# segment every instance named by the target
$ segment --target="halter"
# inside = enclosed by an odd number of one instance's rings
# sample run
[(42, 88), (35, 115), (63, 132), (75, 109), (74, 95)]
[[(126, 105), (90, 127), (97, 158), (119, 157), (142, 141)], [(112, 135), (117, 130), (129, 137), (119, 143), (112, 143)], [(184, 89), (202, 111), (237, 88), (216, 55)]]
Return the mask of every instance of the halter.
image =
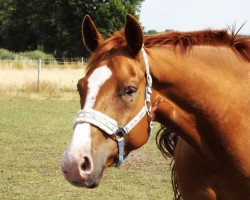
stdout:
[[(132, 130), (134, 126), (140, 122), (143, 117), (147, 114), (148, 118), (148, 131), (149, 137), (151, 136), (152, 132), (153, 125), (151, 113), (151, 101), (150, 96), (152, 92), (151, 88), (152, 86), (152, 78), (150, 74), (148, 57), (144, 49), (142, 47), (142, 52), (145, 65), (146, 84), (145, 95), (145, 102), (143, 107), (142, 108), (134, 118), (125, 125), (126, 126), (120, 127), (117, 122), (117, 121), (100, 112), (90, 108), (87, 108), (80, 111), (78, 113), (73, 126), (73, 130), (75, 128), (77, 124), (82, 123), (88, 123), (93, 125), (101, 129), (102, 130), (117, 142), (118, 146), (118, 160), (116, 164), (117, 166), (121, 165), (124, 161), (124, 135), (127, 135)], [(115, 137), (119, 134), (119, 138)]]

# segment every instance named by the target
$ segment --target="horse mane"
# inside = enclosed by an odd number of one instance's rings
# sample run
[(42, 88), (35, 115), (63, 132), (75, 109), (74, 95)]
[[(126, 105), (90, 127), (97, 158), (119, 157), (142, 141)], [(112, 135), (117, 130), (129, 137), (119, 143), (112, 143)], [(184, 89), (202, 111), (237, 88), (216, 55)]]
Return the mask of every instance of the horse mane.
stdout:
[(181, 194), (179, 188), (177, 181), (175, 164), (174, 159), (174, 151), (177, 144), (178, 140), (179, 137), (177, 133), (174, 132), (167, 127), (162, 125), (161, 127), (156, 134), (156, 143), (163, 156), (166, 158), (170, 158), (172, 159), (170, 164), (171, 172), (171, 179), (172, 187), (174, 194), (173, 200), (181, 200), (183, 199)]
[(202, 45), (217, 46), (223, 46), (230, 47), (236, 54), (240, 56), (247, 61), (250, 62), (250, 39), (246, 37), (240, 37), (236, 34), (240, 31), (235, 32), (234, 30), (230, 33), (226, 30), (212, 30), (208, 29), (208, 30), (188, 32), (170, 32), (153, 35), (146, 35), (144, 43), (146, 47), (160, 46), (165, 45), (172, 45), (175, 49), (178, 45), (182, 53), (184, 53), (189, 50), (194, 46)]
[[(182, 32), (169, 32), (161, 33), (153, 35), (144, 35), (144, 47), (148, 48), (166, 45), (172, 45), (175, 50), (177, 46), (180, 47), (181, 52), (184, 53), (188, 50), (192, 49), (193, 46), (203, 45), (218, 46), (223, 46), (230, 47), (235, 53), (248, 62), (250, 62), (250, 39), (246, 37), (240, 37), (236, 34), (239, 32), (232, 31), (230, 34), (227, 30), (202, 30), (204, 31)], [(119, 48), (126, 46), (126, 42), (125, 38), (124, 29), (117, 32), (99, 46), (89, 60), (88, 66), (93, 66), (97, 64), (101, 60), (112, 54), (113, 51)]]

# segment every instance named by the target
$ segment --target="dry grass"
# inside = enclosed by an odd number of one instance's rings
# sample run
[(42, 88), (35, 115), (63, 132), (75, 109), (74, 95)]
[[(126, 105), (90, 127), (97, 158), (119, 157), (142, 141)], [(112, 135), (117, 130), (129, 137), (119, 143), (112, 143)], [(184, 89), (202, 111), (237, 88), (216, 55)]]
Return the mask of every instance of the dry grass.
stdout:
[[(36, 69), (38, 65), (38, 60), (20, 59), (22, 60), (0, 60), (0, 68), (17, 69)], [(61, 68), (59, 69), (66, 68), (71, 68), (78, 69), (83, 68), (85, 67), (85, 63), (79, 62), (81, 61), (73, 62), (69, 62), (65, 61), (60, 63), (56, 61), (45, 61), (47, 62), (42, 61), (42, 64), (43, 68)]]
[(39, 94), (37, 88), (37, 80), (38, 74), (37, 70), (35, 66), (24, 67), (20, 69), (13, 68), (11, 63), (8, 65), (0, 65), (0, 93), (1, 99), (12, 98), (17, 98), (40, 99), (63, 99), (70, 100), (76, 97), (76, 86), (77, 82), (80, 78), (84, 76), (85, 71), (83, 67), (74, 67), (72, 68), (66, 64), (66, 66), (59, 65), (52, 67), (42, 65), (41, 76), (41, 80), (39, 90)]
[[(41, 82), (48, 82), (57, 85), (62, 88), (65, 87), (75, 87), (77, 82), (80, 78), (84, 76), (84, 70), (82, 69), (67, 69), (69, 68), (64, 69), (54, 68), (49, 69), (47, 68), (43, 68), (41, 74)], [(22, 87), (27, 84), (32, 83), (36, 83), (37, 81), (37, 69), (24, 69), (20, 70), (16, 69), (1, 69), (0, 67), (0, 88), (4, 88), (12, 86), (21, 88)]]

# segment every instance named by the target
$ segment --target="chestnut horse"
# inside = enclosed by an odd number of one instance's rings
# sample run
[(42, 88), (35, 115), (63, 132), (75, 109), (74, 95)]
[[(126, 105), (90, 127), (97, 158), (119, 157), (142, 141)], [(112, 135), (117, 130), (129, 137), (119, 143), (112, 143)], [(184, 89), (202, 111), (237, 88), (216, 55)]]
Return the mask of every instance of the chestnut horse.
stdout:
[(128, 15), (124, 29), (116, 33), (105, 41), (88, 15), (83, 20), (82, 32), (85, 46), (93, 53), (88, 63), (87, 75), (78, 81), (77, 85), (80, 96), (81, 110), (78, 114), (74, 124), (72, 141), (64, 154), (62, 162), (62, 171), (66, 179), (74, 185), (91, 188), (96, 187), (99, 183), (105, 168), (114, 165), (121, 164), (129, 152), (142, 146), (147, 142), (152, 126), (152, 121), (156, 121), (178, 133), (178, 142), (173, 132), (165, 131), (159, 136), (159, 146), (164, 154), (167, 150), (174, 156), (175, 166), (174, 171), (175, 199), (196, 200), (241, 200), (250, 198), (250, 100), (250, 41), (244, 38), (238, 39), (235, 34), (228, 34), (226, 30), (216, 31), (210, 30), (184, 33), (174, 32), (144, 36), (141, 27), (135, 18)]

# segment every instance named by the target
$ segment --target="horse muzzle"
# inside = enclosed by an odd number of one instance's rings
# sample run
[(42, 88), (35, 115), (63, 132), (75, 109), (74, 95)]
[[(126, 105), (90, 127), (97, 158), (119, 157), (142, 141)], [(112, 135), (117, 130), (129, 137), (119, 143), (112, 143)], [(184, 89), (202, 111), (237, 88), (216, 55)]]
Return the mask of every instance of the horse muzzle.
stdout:
[(88, 155), (85, 155), (78, 158), (75, 157), (68, 152), (66, 151), (64, 154), (61, 165), (62, 172), (66, 180), (72, 184), (73, 185), (79, 187), (94, 188), (98, 186), (101, 178), (102, 176), (102, 170), (99, 172), (94, 171), (93, 161), (92, 156)]

